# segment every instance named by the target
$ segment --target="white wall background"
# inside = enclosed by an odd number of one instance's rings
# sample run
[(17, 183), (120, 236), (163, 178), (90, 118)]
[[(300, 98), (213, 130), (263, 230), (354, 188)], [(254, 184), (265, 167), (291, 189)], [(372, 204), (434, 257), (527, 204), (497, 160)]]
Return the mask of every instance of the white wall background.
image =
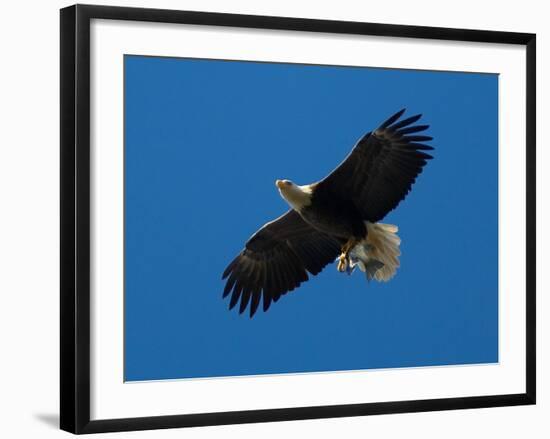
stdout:
[[(59, 247), (58, 243), (59, 127), (58, 109), (59, 101), (59, 9), (71, 2), (30, 0), (3, 4), (0, 20), (0, 122), (0, 436), (9, 438), (30, 437), (61, 437), (67, 434), (57, 430), (58, 414), (58, 321)], [(538, 405), (534, 406), (292, 422), (114, 434), (108, 437), (165, 437), (212, 438), (221, 436), (242, 438), (299, 436), (334, 437), (407, 437), (411, 438), (516, 437), (544, 438), (550, 435), (550, 381), (545, 373), (548, 363), (550, 326), (545, 320), (550, 302), (543, 297), (550, 288), (549, 260), (550, 236), (543, 225), (550, 221), (550, 173), (545, 176), (544, 172), (550, 164), (550, 154), (544, 147), (548, 137), (544, 122), (548, 120), (549, 89), (544, 78), (550, 76), (548, 50), (550, 39), (549, 12), (544, 1), (524, 0), (520, 2), (467, 0), (449, 2), (426, 0), (355, 1), (343, 0), (329, 2), (297, 0), (231, 0), (90, 1), (90, 3), (286, 16), (529, 32), (537, 32), (538, 44), (538, 296)]]

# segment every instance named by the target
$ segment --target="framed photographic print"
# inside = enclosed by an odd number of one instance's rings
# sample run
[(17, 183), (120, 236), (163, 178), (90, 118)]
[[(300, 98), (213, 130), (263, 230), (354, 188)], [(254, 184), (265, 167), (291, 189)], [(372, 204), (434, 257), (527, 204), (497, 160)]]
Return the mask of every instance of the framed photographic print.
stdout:
[(79, 5), (61, 9), (61, 429), (84, 433), (535, 404), (535, 34), (193, 12)]

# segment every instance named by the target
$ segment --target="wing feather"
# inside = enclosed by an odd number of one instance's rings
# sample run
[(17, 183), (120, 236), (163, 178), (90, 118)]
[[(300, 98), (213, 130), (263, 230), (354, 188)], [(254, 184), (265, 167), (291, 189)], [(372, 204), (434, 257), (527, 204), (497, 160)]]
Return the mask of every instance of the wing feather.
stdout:
[(293, 290), (309, 279), (308, 273), (316, 275), (329, 263), (334, 261), (340, 250), (341, 243), (337, 239), (318, 231), (310, 226), (293, 210), (289, 210), (287, 213), (263, 226), (248, 240), (240, 254), (231, 261), (223, 273), (222, 279), (227, 279), (222, 297), (226, 297), (231, 293), (229, 308), (235, 307), (240, 299), (239, 312), (242, 313), (249, 307), (251, 317), (255, 314), (263, 296), (263, 307), (265, 311), (284, 294)]
[(343, 162), (330, 174), (316, 185), (315, 192), (325, 196), (335, 196), (352, 202), (366, 221), (378, 222), (399, 204), (406, 196), (427, 162), (434, 157), (425, 152), (434, 148), (424, 143), (433, 140), (431, 136), (415, 134), (429, 129), (429, 125), (414, 125), (422, 116), (417, 115), (400, 120), (405, 110), (401, 110), (382, 123), (377, 129), (363, 136)]

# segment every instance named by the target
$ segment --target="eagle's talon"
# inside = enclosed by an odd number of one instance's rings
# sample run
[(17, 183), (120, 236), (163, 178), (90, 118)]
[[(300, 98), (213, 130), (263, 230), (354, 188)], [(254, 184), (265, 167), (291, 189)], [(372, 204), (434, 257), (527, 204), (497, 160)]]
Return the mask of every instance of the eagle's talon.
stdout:
[(340, 272), (344, 272), (347, 270), (348, 264), (348, 258), (346, 254), (342, 253), (339, 258), (339, 261), (337, 266), (337, 270)]

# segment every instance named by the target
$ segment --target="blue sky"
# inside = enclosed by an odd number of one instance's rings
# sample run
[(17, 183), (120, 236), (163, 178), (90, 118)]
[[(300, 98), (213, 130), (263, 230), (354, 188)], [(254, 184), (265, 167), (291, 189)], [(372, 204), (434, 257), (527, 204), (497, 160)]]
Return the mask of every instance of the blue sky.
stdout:
[[(483, 363), (498, 362), (498, 75), (128, 56), (125, 60), (125, 380), (142, 380)], [(406, 199), (383, 220), (400, 226), (402, 261), (396, 277), (388, 284), (368, 283), (359, 271), (350, 277), (337, 272), (334, 264), (253, 318), (228, 310), (228, 300), (222, 300), (222, 271), (256, 229), (288, 209), (273, 184), (276, 178), (288, 178), (302, 185), (323, 178), (346, 156), (357, 139), (404, 106), (408, 115), (422, 113), (433, 137), (435, 159), (429, 163)]]

